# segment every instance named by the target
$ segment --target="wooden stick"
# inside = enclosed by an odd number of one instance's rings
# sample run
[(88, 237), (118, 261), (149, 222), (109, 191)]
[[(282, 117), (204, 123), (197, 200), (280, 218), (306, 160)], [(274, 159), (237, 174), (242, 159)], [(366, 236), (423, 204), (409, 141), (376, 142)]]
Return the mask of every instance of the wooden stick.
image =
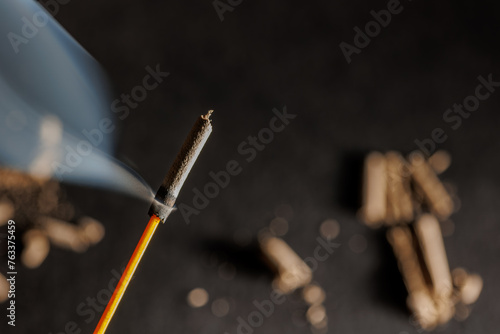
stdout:
[(160, 221), (159, 217), (152, 215), (146, 228), (129, 261), (125, 270), (122, 275), (106, 308), (103, 313), (99, 322), (93, 334), (101, 334), (105, 332), (127, 288), (129, 283), (132, 278), (143, 255)]

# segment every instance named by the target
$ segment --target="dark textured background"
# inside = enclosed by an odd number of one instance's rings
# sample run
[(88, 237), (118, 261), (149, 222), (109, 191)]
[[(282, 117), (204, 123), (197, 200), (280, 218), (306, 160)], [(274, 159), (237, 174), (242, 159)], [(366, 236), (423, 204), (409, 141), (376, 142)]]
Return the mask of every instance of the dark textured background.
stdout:
[[(478, 76), (491, 74), (500, 82), (498, 1), (403, 1), (404, 10), (347, 65), (338, 45), (342, 41), (352, 43), (354, 26), (362, 26), (371, 19), (370, 10), (386, 9), (387, 1), (318, 1), (314, 2), (245, 0), (220, 21), (210, 1), (184, 1), (72, 0), (61, 8), (55, 18), (105, 67), (113, 83), (116, 97), (141, 83), (146, 67), (158, 65), (172, 74), (123, 121), (117, 120), (117, 156), (135, 168), (156, 189), (197, 116), (213, 108), (214, 132), (181, 193), (179, 202), (190, 202), (193, 187), (201, 188), (210, 179), (207, 172), (222, 170), (229, 159), (244, 160), (237, 150), (239, 143), (269, 124), (273, 108), (286, 108), (298, 117), (250, 163), (243, 163), (243, 171), (187, 226), (177, 212), (158, 230), (107, 332), (111, 333), (236, 333), (237, 316), (245, 317), (255, 309), (251, 301), (269, 298), (271, 277), (250, 250), (238, 250), (233, 241), (234, 233), (243, 228), (253, 236), (270, 222), (275, 206), (285, 202), (295, 209), (289, 232), (284, 238), (303, 257), (312, 255), (320, 223), (327, 218), (337, 219), (341, 225), (340, 248), (315, 271), (315, 279), (326, 291), (330, 333), (419, 333), (410, 323), (404, 300), (404, 286), (382, 232), (368, 229), (356, 219), (353, 200), (359, 185), (356, 161), (360, 154), (370, 149), (411, 151), (416, 148), (413, 140), (427, 138), (435, 127), (442, 127), (450, 138), (440, 146), (452, 152), (453, 164), (443, 177), (457, 185), (462, 203), (461, 210), (453, 216), (456, 232), (445, 240), (451, 268), (461, 266), (481, 274), (486, 282), (484, 290), (469, 319), (462, 323), (452, 321), (441, 333), (497, 333), (500, 323), (499, 253), (500, 249), (499, 102), (497, 91), (455, 131), (442, 121), (443, 112), (475, 91)], [(103, 241), (82, 255), (54, 248), (40, 269), (18, 272), (18, 307), (16, 333), (60, 333), (68, 321), (75, 321), (84, 333), (92, 333), (99, 317), (88, 323), (76, 311), (77, 306), (107, 286), (113, 271), (125, 265), (147, 221), (148, 204), (113, 192), (70, 186), (67, 193), (84, 213), (104, 222), (107, 234)], [(294, 313), (304, 311), (304, 304), (294, 297), (281, 305), (256, 333), (308, 333), (308, 327), (296, 327), (291, 320)], [(231, 300), (231, 311), (224, 319), (213, 316), (209, 305), (194, 310), (184, 302), (187, 292), (198, 285), (208, 290), (211, 299), (223, 297)], [(367, 251), (355, 255), (347, 244), (353, 234), (360, 234), (367, 238)], [(236, 277), (228, 282), (218, 276), (217, 266), (229, 260), (237, 267)]]

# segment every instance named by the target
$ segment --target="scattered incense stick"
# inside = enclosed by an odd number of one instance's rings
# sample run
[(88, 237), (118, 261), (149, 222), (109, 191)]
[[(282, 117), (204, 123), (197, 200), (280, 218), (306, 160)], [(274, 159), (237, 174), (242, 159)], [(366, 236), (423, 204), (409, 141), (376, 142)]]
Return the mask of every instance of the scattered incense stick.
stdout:
[(269, 235), (264, 232), (260, 237), (259, 240), (260, 249), (273, 268), (278, 274), (273, 283), (278, 290), (285, 294), (290, 293), (298, 288), (305, 286), (312, 281), (312, 272), (310, 268), (286, 242), (282, 239)]
[(410, 183), (410, 177), (405, 172), (404, 174), (405, 166), (404, 158), (397, 152), (391, 151), (386, 153), (387, 177), (387, 223), (392, 224), (403, 222), (409, 222), (413, 220), (414, 215), (414, 211), (411, 194)]
[(47, 236), (53, 244), (59, 247), (71, 250), (80, 253), (86, 251), (89, 245), (86, 239), (82, 238), (79, 227), (77, 225), (68, 223), (54, 218), (45, 217), (40, 219), (43, 223), (44, 229)]
[(416, 186), (421, 190), (432, 212), (441, 219), (447, 219), (453, 212), (453, 202), (450, 196), (429, 163), (426, 160), (422, 153), (418, 152), (413, 152), (408, 159), (412, 167), (412, 177)]
[(440, 174), (447, 170), (451, 164), (451, 155), (447, 151), (441, 150), (439, 150), (429, 157), (428, 161), (430, 165), (435, 172), (435, 173), (439, 175)]
[(372, 152), (365, 158), (364, 173), (363, 196), (363, 206), (361, 212), (363, 219), (368, 226), (373, 227), (378, 227), (383, 222), (386, 217), (387, 205), (387, 178), (386, 159), (380, 152)]
[(430, 285), (438, 313), (438, 324), (443, 324), (449, 321), (453, 316), (455, 309), (452, 300), (452, 295), (453, 291), (452, 280), (442, 235), (438, 220), (432, 214), (423, 214), (414, 225), (415, 230), (424, 262), (431, 281)]
[(211, 109), (207, 114), (198, 118), (186, 139), (171, 168), (170, 169), (157, 192), (155, 199), (149, 210), (150, 220), (124, 271), (106, 308), (103, 313), (94, 333), (104, 334), (108, 326), (142, 257), (160, 222), (164, 223), (171, 212), (181, 188), (210, 134), (212, 130), (210, 116), (213, 112)]
[[(277, 207), (274, 211), (276, 216), (271, 221), (269, 227), (262, 229), (258, 235), (258, 241), (264, 260), (276, 274), (272, 284), (275, 291), (282, 295), (290, 294), (301, 288), (301, 294), (308, 307), (305, 315), (313, 333), (318, 334), (328, 333), (328, 319), (324, 304), (326, 297), (325, 291), (316, 283), (311, 283), (313, 273), (311, 269), (287, 243), (281, 238), (288, 230), (288, 220), (293, 219), (293, 209), (288, 205), (284, 204)], [(327, 219), (321, 224), (320, 233), (325, 239), (330, 240), (338, 236), (340, 229), (339, 223), (332, 219)]]
[(26, 267), (31, 268), (35, 268), (41, 265), (42, 262), (44, 261), (48, 254), (50, 249), (50, 243), (47, 237), (44, 232), (38, 229), (32, 229), (24, 233), (22, 238), (23, 240), (24, 247), (21, 254), (21, 261)]
[(452, 280), (447, 257), (441, 232), (438, 221), (433, 215), (425, 214), (420, 217), (414, 225), (419, 245), (431, 279), (435, 297), (440, 298), (444, 296), (449, 297), (452, 291)]
[(429, 292), (422, 269), (420, 266), (417, 253), (413, 247), (414, 243), (410, 229), (406, 226), (397, 226), (388, 230), (387, 234), (387, 238), (392, 246), (398, 262), (399, 269), (403, 277), (408, 293), (407, 305), (415, 315), (422, 327), (427, 330), (434, 328), (437, 320), (437, 311), (432, 297)]

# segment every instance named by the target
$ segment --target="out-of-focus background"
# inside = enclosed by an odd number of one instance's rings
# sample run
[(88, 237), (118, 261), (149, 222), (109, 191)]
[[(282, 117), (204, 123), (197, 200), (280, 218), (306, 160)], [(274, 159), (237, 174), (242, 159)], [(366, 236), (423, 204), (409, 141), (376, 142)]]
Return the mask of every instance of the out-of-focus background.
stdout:
[[(386, 9), (391, 1), (342, 1), (320, 2), (276, 1), (217, 1), (223, 21), (211, 0), (198, 1), (54, 0), (45, 4), (58, 7), (55, 19), (105, 68), (113, 88), (109, 105), (142, 84), (149, 68), (171, 73), (141, 101), (131, 105), (124, 120), (110, 112), (115, 125), (116, 157), (136, 170), (156, 190), (197, 116), (214, 108), (212, 134), (182, 190), (178, 202), (193, 206), (193, 195), (213, 179), (208, 173), (224, 170), (231, 159), (239, 162), (243, 170), (186, 224), (181, 212), (173, 213), (165, 225), (160, 226), (109, 328), (107, 333), (236, 333), (239, 317), (246, 319), (256, 308), (254, 302), (270, 299), (272, 276), (255, 251), (252, 241), (277, 215), (286, 214), (289, 230), (282, 237), (303, 259), (313, 255), (323, 221), (334, 218), (341, 229), (334, 241), (341, 245), (314, 272), (314, 279), (326, 292), (325, 306), (329, 321), (328, 333), (377, 333), (404, 334), (421, 333), (405, 307), (406, 291), (383, 230), (371, 230), (356, 218), (361, 181), (360, 166), (364, 154), (371, 150), (397, 150), (406, 153), (419, 148), (415, 142), (429, 139), (436, 128), (442, 128), (448, 139), (436, 146), (452, 153), (452, 165), (440, 178), (457, 186), (461, 209), (451, 217), (455, 229), (444, 239), (451, 269), (460, 266), (483, 276), (485, 288), (466, 322), (451, 321), (440, 333), (494, 333), (499, 328), (500, 298), (498, 255), (500, 251), (500, 170), (498, 126), (500, 121), (498, 87), (455, 129), (443, 117), (446, 111), (475, 93), (480, 76), (500, 82), (498, 2), (490, 1), (400, 1), (398, 14), (347, 61), (339, 45), (343, 42), (354, 45), (355, 31), (374, 19), (370, 12)], [(92, 333), (103, 309), (110, 282), (126, 264), (146, 224), (149, 203), (116, 192), (78, 185), (64, 185), (67, 197), (79, 211), (100, 221), (106, 229), (105, 238), (82, 254), (52, 246), (46, 260), (35, 270), (19, 267), (16, 284), (16, 328), (7, 326), (5, 315), (0, 323), (1, 333)], [(298, 295), (290, 295), (254, 333), (310, 333), (304, 314), (306, 306)], [(296, 117), (253, 155), (242, 152), (275, 115), (284, 111)], [(200, 286), (210, 295), (206, 305), (195, 309), (186, 302), (187, 293)]]

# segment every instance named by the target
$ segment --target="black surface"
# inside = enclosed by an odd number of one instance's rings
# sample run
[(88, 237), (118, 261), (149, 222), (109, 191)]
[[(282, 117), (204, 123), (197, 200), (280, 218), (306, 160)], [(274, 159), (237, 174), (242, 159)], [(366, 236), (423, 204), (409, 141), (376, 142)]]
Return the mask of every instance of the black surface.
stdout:
[[(457, 227), (454, 234), (444, 240), (452, 269), (460, 265), (483, 276), (486, 286), (469, 319), (462, 323), (451, 321), (441, 333), (497, 333), (500, 323), (499, 285), (500, 171), (498, 128), (500, 118), (498, 93), (493, 93), (455, 132), (442, 119), (444, 111), (474, 92), (480, 75), (500, 80), (497, 1), (403, 1), (404, 10), (347, 65), (338, 43), (352, 43), (355, 28), (371, 20), (370, 11), (386, 9), (387, 1), (244, 1), (220, 21), (210, 1), (163, 1), (73, 0), (62, 6), (55, 18), (105, 67), (114, 85), (116, 98), (142, 82), (146, 66), (159, 66), (172, 74), (123, 121), (117, 120), (117, 156), (136, 168), (156, 189), (197, 116), (212, 108), (214, 131), (179, 197), (179, 203), (190, 203), (193, 187), (202, 188), (210, 179), (208, 172), (222, 170), (231, 158), (240, 162), (244, 170), (187, 226), (178, 212), (159, 228), (109, 328), (108, 333), (235, 333), (239, 315), (246, 318), (254, 309), (253, 300), (269, 299), (271, 277), (252, 250), (237, 249), (232, 235), (244, 228), (253, 236), (273, 218), (273, 208), (282, 203), (290, 204), (295, 212), (285, 239), (302, 257), (312, 256), (320, 223), (327, 218), (337, 219), (341, 224), (340, 247), (327, 261), (320, 263), (313, 277), (326, 291), (330, 333), (418, 333), (405, 308), (404, 287), (382, 232), (366, 228), (355, 218), (355, 203), (359, 182), (356, 171), (359, 154), (372, 149), (410, 151), (417, 148), (413, 140), (427, 138), (435, 127), (442, 127), (449, 139), (439, 146), (452, 152), (453, 165), (442, 177), (458, 186), (462, 209), (452, 217)], [(107, 286), (113, 271), (125, 265), (146, 223), (148, 204), (125, 196), (96, 189), (69, 186), (69, 195), (82, 211), (106, 224), (105, 240), (82, 255), (54, 248), (40, 269), (18, 271), (18, 307), (16, 333), (63, 333), (68, 321), (74, 321), (83, 333), (91, 333), (98, 321), (98, 315), (91, 321), (77, 313), (78, 305)], [(268, 125), (273, 108), (283, 109), (298, 116), (249, 164), (238, 152), (238, 144)], [(306, 309), (297, 297), (290, 297), (254, 333), (308, 333), (308, 326), (298, 327), (291, 321), (293, 313)], [(230, 298), (232, 307), (227, 317), (216, 318), (207, 306), (194, 310), (185, 303), (186, 293), (201, 285), (213, 298)], [(359, 255), (352, 252), (347, 242), (356, 233), (367, 238), (367, 250)], [(217, 264), (229, 261), (236, 267), (236, 278), (227, 281), (218, 277)]]

